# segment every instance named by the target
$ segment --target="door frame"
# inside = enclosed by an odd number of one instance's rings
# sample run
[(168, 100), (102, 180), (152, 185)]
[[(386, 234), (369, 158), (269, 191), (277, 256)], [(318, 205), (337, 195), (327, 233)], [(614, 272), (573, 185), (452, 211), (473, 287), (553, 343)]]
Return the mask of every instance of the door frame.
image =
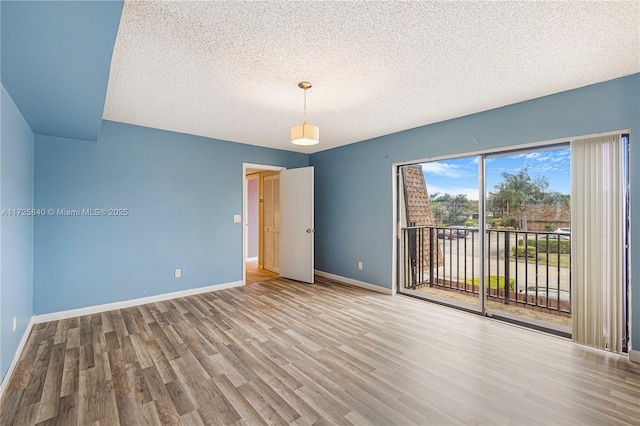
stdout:
[(242, 266), (242, 281), (243, 285), (246, 285), (246, 272), (247, 250), (247, 240), (248, 210), (248, 186), (246, 177), (247, 169), (256, 169), (262, 171), (274, 171), (279, 172), (286, 169), (287, 167), (243, 162), (242, 165), (242, 237), (242, 250), (241, 254)]

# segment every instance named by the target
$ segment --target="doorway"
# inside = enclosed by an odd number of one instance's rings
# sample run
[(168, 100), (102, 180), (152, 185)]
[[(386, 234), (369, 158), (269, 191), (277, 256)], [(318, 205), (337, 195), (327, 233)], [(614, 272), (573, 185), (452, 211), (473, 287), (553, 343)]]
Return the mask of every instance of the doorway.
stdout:
[[(314, 279), (314, 168), (310, 166), (287, 169), (283, 167), (243, 163), (242, 176), (243, 182), (242, 259), (244, 283), (252, 282), (253, 278), (249, 276), (248, 271), (260, 273), (256, 280), (264, 280), (267, 273), (270, 279), (277, 276), (312, 284)], [(257, 265), (249, 254), (249, 181), (255, 175), (259, 175), (258, 224), (258, 254)]]
[(279, 277), (280, 249), (279, 251), (280, 234), (280, 167), (255, 165), (245, 165), (243, 169), (244, 177), (244, 236), (243, 275), (246, 284), (262, 282)]

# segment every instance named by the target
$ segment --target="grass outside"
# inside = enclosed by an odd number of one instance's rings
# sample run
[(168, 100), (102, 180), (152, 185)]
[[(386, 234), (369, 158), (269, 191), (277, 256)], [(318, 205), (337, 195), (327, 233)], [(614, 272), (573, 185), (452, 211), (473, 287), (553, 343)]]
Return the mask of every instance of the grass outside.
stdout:
[[(529, 256), (526, 261), (524, 256), (516, 258), (518, 263), (525, 263), (534, 264), (538, 263), (542, 267), (546, 267), (548, 259), (548, 262), (549, 267), (555, 267), (559, 266), (565, 268), (570, 268), (570, 254), (565, 254), (549, 253), (549, 256), (545, 253), (539, 253), (537, 259)], [(500, 259), (504, 259), (504, 253), (500, 255)], [(516, 260), (512, 255), (511, 260)]]
[[(489, 289), (496, 289), (505, 290), (505, 276), (498, 276), (492, 275), (486, 277), (485, 282)], [(475, 278), (466, 280), (465, 283), (480, 286), (480, 276)], [(514, 278), (510, 278), (509, 283), (509, 288), (511, 291), (515, 291), (515, 286), (516, 282)]]
[[(555, 267), (559, 266), (565, 268), (570, 268), (570, 254), (556, 254), (550, 253), (548, 256), (549, 267), (553, 266)], [(547, 253), (542, 253), (538, 255), (538, 260), (532, 259), (527, 259), (528, 263), (537, 263), (541, 266), (547, 266)], [(518, 263), (524, 263), (525, 259), (518, 258)]]

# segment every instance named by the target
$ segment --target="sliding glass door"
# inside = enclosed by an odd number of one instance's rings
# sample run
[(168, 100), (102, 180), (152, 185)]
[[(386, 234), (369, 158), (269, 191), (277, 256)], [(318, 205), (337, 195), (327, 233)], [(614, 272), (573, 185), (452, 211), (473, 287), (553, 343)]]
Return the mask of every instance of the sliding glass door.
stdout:
[(530, 150), (443, 160), (398, 167), (399, 265), (399, 291), (433, 301), (554, 331), (566, 335), (571, 335), (571, 249), (570, 174), (570, 151), (567, 144)]

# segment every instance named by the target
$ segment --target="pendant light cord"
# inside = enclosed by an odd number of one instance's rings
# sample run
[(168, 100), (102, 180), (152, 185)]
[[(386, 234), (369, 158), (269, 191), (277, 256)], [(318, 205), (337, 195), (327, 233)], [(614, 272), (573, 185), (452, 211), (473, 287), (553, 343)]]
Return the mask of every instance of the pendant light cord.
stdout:
[(304, 123), (306, 123), (307, 112), (306, 101), (306, 96), (307, 90), (305, 87), (304, 92)]

